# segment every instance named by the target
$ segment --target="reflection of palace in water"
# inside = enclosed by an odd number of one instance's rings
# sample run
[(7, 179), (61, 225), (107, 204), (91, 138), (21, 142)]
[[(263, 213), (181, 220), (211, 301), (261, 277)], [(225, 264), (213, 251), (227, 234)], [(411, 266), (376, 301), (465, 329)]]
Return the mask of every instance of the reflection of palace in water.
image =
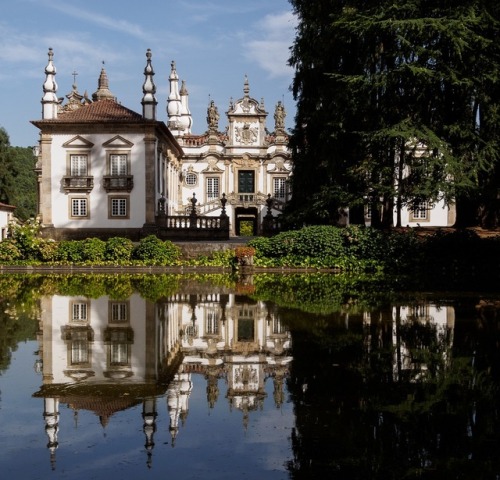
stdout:
[[(285, 329), (275, 304), (253, 300), (248, 296), (231, 293), (209, 293), (198, 287), (195, 293), (174, 295), (154, 304), (136, 294), (123, 301), (104, 296), (96, 299), (73, 296), (47, 296), (42, 298), (37, 368), (42, 375), (43, 384), (35, 396), (44, 399), (45, 428), (52, 462), (54, 463), (61, 418), (60, 405), (65, 405), (74, 412), (75, 420), (82, 410), (98, 415), (103, 428), (111, 421), (114, 414), (137, 406), (142, 407), (143, 433), (149, 461), (154, 447), (154, 435), (158, 428), (170, 431), (172, 446), (189, 412), (189, 402), (193, 389), (194, 374), (205, 382), (207, 404), (212, 408), (224, 398), (229, 408), (241, 411), (243, 426), (247, 425), (249, 413), (263, 408), (267, 392), (273, 391), (273, 401), (277, 407), (285, 401), (284, 386), (291, 360), (291, 333)], [(392, 381), (425, 381), (428, 353), (438, 354), (440, 364), (445, 368), (449, 364), (455, 320), (453, 307), (422, 303), (409, 306), (397, 306), (378, 312), (365, 313), (353, 316), (351, 326), (346, 316), (344, 329), (357, 329), (362, 325), (364, 348), (367, 358), (382, 351), (392, 351)], [(162, 425), (157, 416), (164, 411), (169, 425)], [(225, 392), (219, 392), (220, 385), (225, 385)]]
[[(429, 366), (425, 363), (425, 353), (434, 352), (439, 355), (441, 364), (445, 367), (449, 366), (451, 348), (453, 344), (453, 338), (455, 322), (455, 309), (451, 306), (440, 306), (423, 302), (408, 306), (393, 306), (391, 312), (391, 318), (386, 323), (379, 312), (379, 316), (365, 311), (363, 321), (365, 331), (364, 340), (367, 353), (389, 346), (393, 352), (392, 365), (392, 378), (395, 382), (404, 380), (412, 382), (423, 379)], [(386, 324), (390, 328), (383, 328)]]
[(284, 400), (284, 380), (288, 374), (290, 337), (271, 305), (233, 294), (211, 294), (198, 292), (193, 294), (179, 294), (154, 304), (135, 294), (125, 300), (117, 300), (104, 296), (97, 299), (65, 296), (46, 296), (41, 300), (40, 347), (37, 367), (43, 378), (43, 385), (35, 395), (44, 399), (44, 419), (53, 463), (59, 437), (60, 405), (66, 405), (73, 410), (76, 417), (81, 410), (95, 412), (104, 428), (114, 413), (142, 404), (143, 430), (149, 457), (153, 449), (158, 410), (166, 407), (170, 418), (168, 427), (174, 444), (181, 421), (188, 415), (190, 395), (193, 387), (192, 374), (202, 375), (206, 380), (207, 402), (212, 408), (219, 399), (219, 379), (225, 380), (227, 387), (226, 397), (230, 407), (242, 411), (245, 426), (250, 411), (261, 409), (266, 396), (265, 383), (272, 380), (274, 401), (278, 407)]

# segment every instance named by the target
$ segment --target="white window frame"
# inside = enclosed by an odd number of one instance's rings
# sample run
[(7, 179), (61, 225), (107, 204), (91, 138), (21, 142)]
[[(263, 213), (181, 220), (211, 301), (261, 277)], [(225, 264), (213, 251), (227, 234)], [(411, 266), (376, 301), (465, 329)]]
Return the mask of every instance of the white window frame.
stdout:
[(110, 196), (109, 199), (109, 219), (127, 219), (130, 217), (129, 212), (129, 197), (123, 196)]
[(88, 302), (82, 301), (76, 301), (71, 303), (71, 322), (82, 323), (87, 323), (89, 314), (89, 307)]
[(128, 153), (109, 153), (109, 167), (111, 176), (127, 176), (129, 171), (128, 160)]
[(69, 154), (70, 160), (70, 177), (83, 177), (88, 176), (89, 167), (88, 162), (88, 154)]
[(287, 200), (287, 177), (281, 176), (274, 176), (272, 182), (273, 180), (273, 197), (278, 200), (285, 201)]
[(207, 201), (216, 200), (220, 198), (220, 188), (221, 180), (219, 176), (211, 176), (206, 178), (205, 182), (206, 188), (206, 197)]
[(128, 322), (129, 318), (129, 306), (128, 302), (110, 302), (109, 309), (109, 316), (110, 314), (109, 321), (111, 323), (119, 323)]
[(430, 207), (429, 203), (424, 201), (425, 202), (420, 202), (416, 205), (414, 209), (412, 209), (410, 213), (412, 222), (413, 221), (429, 221), (430, 213)]
[(185, 185), (188, 187), (193, 187), (197, 186), (198, 182), (198, 174), (192, 171), (188, 171), (185, 175), (184, 180)]
[(70, 197), (69, 201), (70, 203), (69, 208), (70, 210), (69, 214), (70, 218), (75, 219), (88, 219), (90, 216), (90, 210), (89, 201), (88, 197)]

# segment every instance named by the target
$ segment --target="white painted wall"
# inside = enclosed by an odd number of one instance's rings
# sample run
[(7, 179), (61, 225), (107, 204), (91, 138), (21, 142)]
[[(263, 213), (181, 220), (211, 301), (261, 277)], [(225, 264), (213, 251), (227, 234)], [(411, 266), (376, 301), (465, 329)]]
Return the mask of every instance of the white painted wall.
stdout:
[[(107, 174), (107, 165), (106, 150), (102, 145), (113, 138), (116, 134), (84, 134), (80, 135), (94, 145), (90, 150), (90, 163), (89, 174), (94, 176), (94, 189), (88, 194), (90, 210), (90, 219), (71, 219), (70, 214), (70, 198), (81, 195), (73, 192), (67, 193), (62, 189), (61, 179), (68, 174), (67, 167), (67, 150), (76, 152), (80, 149), (72, 147), (64, 148), (64, 144), (72, 139), (75, 135), (54, 135), (52, 143), (52, 190), (51, 194), (52, 210), (52, 222), (56, 228), (141, 228), (145, 222), (145, 186), (144, 163), (145, 154), (143, 134), (123, 134), (122, 137), (134, 144), (131, 149), (124, 148), (123, 151), (130, 154), (130, 174), (133, 175), (134, 187), (130, 193), (124, 192), (107, 193), (102, 184), (103, 176)], [(130, 214), (128, 219), (109, 219), (108, 214), (108, 197), (114, 195), (128, 195), (130, 199), (129, 204)], [(113, 152), (119, 150), (112, 147)], [(85, 153), (85, 149), (81, 149), (82, 153)]]

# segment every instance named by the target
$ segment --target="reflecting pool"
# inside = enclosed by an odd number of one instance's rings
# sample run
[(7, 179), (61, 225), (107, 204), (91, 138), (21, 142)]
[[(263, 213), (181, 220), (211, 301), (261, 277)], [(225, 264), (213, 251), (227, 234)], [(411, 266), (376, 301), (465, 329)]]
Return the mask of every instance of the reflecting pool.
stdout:
[(324, 477), (341, 479), (500, 478), (499, 379), (500, 357), (500, 298), (493, 294), (399, 292), (375, 282), (364, 282), (326, 275), (266, 276), (245, 277), (161, 275), (123, 276), (0, 276), (0, 465), (3, 478), (57, 479), (152, 478), (199, 479), (291, 479)]

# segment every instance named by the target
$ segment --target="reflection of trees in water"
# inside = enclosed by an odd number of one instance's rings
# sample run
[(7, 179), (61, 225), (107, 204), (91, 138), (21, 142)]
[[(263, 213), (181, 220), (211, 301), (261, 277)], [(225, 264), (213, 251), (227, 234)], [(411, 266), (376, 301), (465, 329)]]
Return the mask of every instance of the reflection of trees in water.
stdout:
[[(321, 478), (327, 474), (329, 478), (349, 479), (456, 478), (493, 478), (500, 473), (500, 424), (498, 414), (498, 372), (500, 356), (499, 310), (475, 313), (473, 307), (466, 310), (469, 315), (463, 316), (464, 311), (458, 310), (452, 348), (448, 331), (436, 332), (435, 325), (410, 320), (400, 327), (397, 337), (393, 336), (393, 317), (389, 309), (377, 312), (378, 322), (366, 327), (361, 321), (351, 322), (347, 331), (341, 317), (311, 318), (311, 330), (294, 329), (291, 317), (293, 360), (288, 385), (295, 407), (296, 425), (292, 435), (294, 458), (289, 464), (291, 478)], [(404, 344), (411, 358), (414, 370), (403, 375), (395, 375), (396, 350)], [(425, 365), (425, 375), (416, 375), (419, 365)]]
[(37, 327), (36, 312), (25, 306), (14, 298), (0, 300), (0, 373), (9, 366), (12, 352), (16, 351), (18, 343), (23, 341), (35, 339)]

